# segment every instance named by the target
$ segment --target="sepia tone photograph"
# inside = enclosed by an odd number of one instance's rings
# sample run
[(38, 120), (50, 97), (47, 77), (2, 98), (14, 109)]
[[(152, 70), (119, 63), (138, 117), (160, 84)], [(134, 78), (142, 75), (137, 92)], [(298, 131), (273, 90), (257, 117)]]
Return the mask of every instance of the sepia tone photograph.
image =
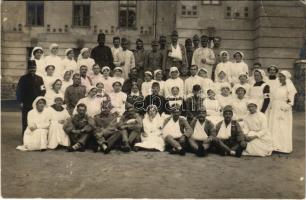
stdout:
[(305, 80), (306, 58), (306, 0), (242, 0), (238, 1), (206, 0), (191, 1), (141, 0), (119, 0), (115, 1), (1, 1), (1, 198), (48, 198), (111, 199), (115, 198), (142, 199), (305, 199)]

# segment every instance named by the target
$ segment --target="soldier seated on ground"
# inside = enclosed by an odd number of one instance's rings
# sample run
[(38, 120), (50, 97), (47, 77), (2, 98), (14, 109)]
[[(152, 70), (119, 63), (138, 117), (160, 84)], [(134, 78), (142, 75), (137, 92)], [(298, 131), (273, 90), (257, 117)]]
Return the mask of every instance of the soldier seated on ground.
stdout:
[(211, 143), (216, 135), (216, 131), (212, 122), (211, 122), (207, 119), (206, 118), (207, 113), (204, 107), (202, 107), (199, 111), (197, 117), (192, 120), (190, 124), (193, 130), (193, 134), (191, 136), (188, 140), (191, 152), (195, 153), (197, 156), (202, 157), (206, 156), (208, 152), (209, 146), (210, 148)]
[(223, 110), (223, 114), (224, 120), (223, 120), (216, 125), (216, 130), (217, 136), (213, 138), (213, 146), (212, 151), (224, 156), (230, 155), (232, 156), (241, 157), (243, 150), (246, 148), (247, 144), (245, 140), (245, 137), (240, 126), (238, 122), (234, 120), (232, 120), (233, 114), (233, 110), (231, 106), (225, 106)]
[(127, 152), (128, 152), (133, 148), (135, 143), (140, 142), (140, 138), (142, 127), (142, 118), (133, 106), (129, 104), (126, 104), (126, 110), (121, 117), (119, 122), (118, 129), (122, 131), (122, 143), (121, 147), (122, 151)]
[(190, 137), (192, 133), (192, 129), (185, 118), (181, 116), (181, 109), (179, 105), (178, 104), (174, 104), (171, 108), (172, 108), (172, 113), (170, 117), (168, 117), (164, 120), (163, 127), (162, 131), (166, 145), (170, 146), (170, 153), (175, 154), (177, 153), (181, 155), (185, 155), (186, 142), (186, 138)]
[(119, 122), (117, 121), (118, 117), (118, 113), (111, 113), (111, 109), (112, 109), (111, 103), (110, 103), (103, 105), (101, 108), (101, 113), (94, 116), (95, 126), (96, 129), (94, 135), (98, 145), (97, 151), (101, 151), (105, 153), (106, 154), (110, 152), (115, 144), (121, 140), (122, 136), (122, 130), (119, 130), (119, 126), (118, 128)]
[(77, 114), (73, 115), (71, 118), (66, 121), (63, 127), (64, 130), (69, 137), (70, 139), (71, 145), (67, 149), (68, 152), (77, 151), (85, 151), (85, 148), (88, 147), (90, 139), (91, 139), (93, 135), (95, 130), (95, 126), (93, 118), (90, 117), (86, 114), (87, 108), (85, 104), (82, 103), (77, 105)]

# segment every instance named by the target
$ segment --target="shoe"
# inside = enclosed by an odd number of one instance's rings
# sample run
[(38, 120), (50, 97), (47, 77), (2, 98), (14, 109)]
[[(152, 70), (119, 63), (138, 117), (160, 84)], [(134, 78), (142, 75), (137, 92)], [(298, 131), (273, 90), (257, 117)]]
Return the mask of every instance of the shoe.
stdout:
[(77, 149), (77, 151), (82, 152), (86, 151), (85, 150), (85, 147), (81, 146), (81, 147)]
[(203, 146), (201, 144), (198, 148), (198, 149), (196, 153), (197, 156), (200, 157), (204, 157), (205, 155), (205, 150)]
[(139, 147), (135, 146), (134, 145), (133, 150), (134, 152), (138, 152), (139, 151)]
[(111, 150), (111, 148), (109, 148), (105, 143), (103, 144), (102, 145), (102, 150), (104, 154), (108, 154)]
[(185, 156), (186, 153), (184, 149), (182, 148), (183, 149), (179, 150), (179, 155), (184, 156)]
[(44, 152), (48, 149), (42, 149), (39, 151)]
[(130, 152), (131, 148), (130, 148), (129, 144), (126, 144), (121, 147), (123, 152)]
[(240, 158), (243, 152), (243, 148), (240, 147), (236, 150), (235, 157)]
[(73, 146), (68, 146), (66, 149), (66, 152), (74, 152), (76, 150), (71, 147)]
[(177, 154), (178, 153), (176, 149), (175, 148), (171, 148), (169, 151), (169, 154)]

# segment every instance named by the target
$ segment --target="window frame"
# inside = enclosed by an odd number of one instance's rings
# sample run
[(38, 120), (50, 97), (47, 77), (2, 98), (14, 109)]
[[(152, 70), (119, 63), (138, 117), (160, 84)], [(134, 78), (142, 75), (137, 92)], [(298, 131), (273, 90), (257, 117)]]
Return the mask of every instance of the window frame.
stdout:
[[(73, 1), (72, 4), (72, 27), (81, 28), (90, 28), (91, 26), (91, 2), (89, 1)], [(76, 24), (76, 19), (75, 14), (76, 14), (75, 10), (75, 6), (81, 6), (81, 8), (84, 6), (88, 6), (89, 8), (88, 25), (83, 25), (84, 24), (84, 13), (82, 17), (80, 17), (83, 23), (82, 25), (81, 25)]]
[[(127, 6), (124, 6), (128, 9), (126, 10), (129, 11), (129, 7), (135, 7), (135, 25), (131, 27), (127, 26), (121, 26), (120, 23), (120, 9), (121, 7), (120, 0), (118, 0), (118, 28), (122, 30), (137, 30), (138, 16), (138, 1), (135, 2), (135, 6), (132, 6), (128, 5), (129, 1), (133, 1), (131, 0), (126, 0), (127, 2)], [(128, 25), (128, 16), (126, 16), (126, 22)]]
[[(198, 18), (199, 16), (199, 5), (197, 1), (195, 3), (197, 4), (190, 6), (192, 7), (191, 12), (194, 12), (193, 9), (194, 6), (196, 6), (196, 12), (197, 14), (195, 15), (191, 14), (193, 15), (189, 15), (186, 13), (185, 15), (182, 13), (183, 9), (182, 7), (187, 5), (182, 4), (182, 3), (181, 1), (179, 12), (180, 10), (180, 16), (184, 18)], [(186, 12), (188, 12), (187, 6), (186, 8)]]
[[(45, 2), (43, 1), (26, 1), (26, 20), (25, 18), (26, 22), (26, 26), (37, 27), (44, 27), (45, 21)], [(36, 23), (34, 24), (30, 24), (29, 21), (30, 23), (29, 16), (29, 7), (31, 3), (36, 6), (35, 9), (35, 19)], [(42, 20), (42, 24), (39, 25), (37, 24), (38, 20), (37, 21), (38, 14), (37, 9), (37, 5), (42, 5), (43, 12), (41, 13), (43, 13)]]

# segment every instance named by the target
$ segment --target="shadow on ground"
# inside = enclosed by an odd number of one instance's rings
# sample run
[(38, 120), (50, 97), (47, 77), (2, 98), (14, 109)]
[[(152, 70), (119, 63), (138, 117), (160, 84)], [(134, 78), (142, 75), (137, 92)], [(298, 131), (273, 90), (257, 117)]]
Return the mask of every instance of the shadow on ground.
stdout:
[(15, 147), (21, 143), (20, 112), (2, 112), (2, 150), (2, 196), (8, 198), (36, 198), (40, 197), (47, 198), (179, 198), (296, 198), (304, 198), (305, 140), (305, 123), (304, 113), (294, 113), (294, 151), (291, 155), (277, 154), (267, 158), (243, 157), (239, 159), (231, 157), (221, 157), (217, 155), (210, 155), (206, 158), (200, 159), (189, 153), (184, 157), (170, 155), (166, 153), (144, 152), (133, 152), (126, 154), (119, 152), (112, 152), (108, 155), (89, 151), (81, 153), (67, 153), (61, 150), (41, 152), (23, 152), (15, 150)]

